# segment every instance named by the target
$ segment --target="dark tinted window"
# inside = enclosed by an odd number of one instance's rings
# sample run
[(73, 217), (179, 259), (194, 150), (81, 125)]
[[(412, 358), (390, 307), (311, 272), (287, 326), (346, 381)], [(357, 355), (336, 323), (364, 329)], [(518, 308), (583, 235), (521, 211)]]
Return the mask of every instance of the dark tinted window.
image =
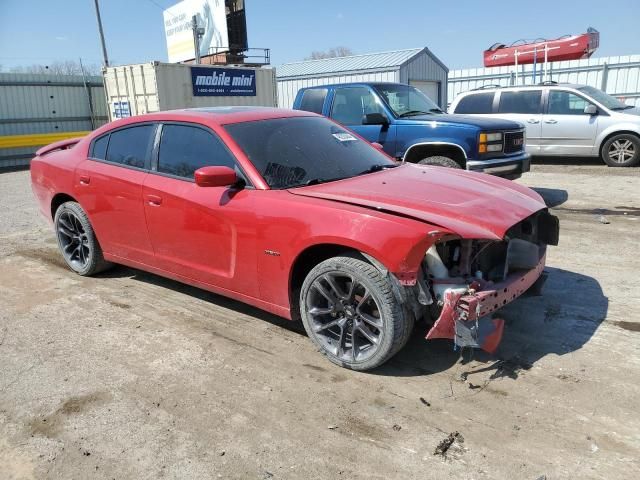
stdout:
[(109, 135), (105, 135), (95, 140), (93, 144), (91, 153), (89, 157), (104, 160), (106, 159), (107, 147), (109, 139)]
[(304, 91), (299, 109), (302, 110), (322, 114), (323, 109), (323, 105), (327, 94), (327, 89), (312, 89)]
[(351, 88), (340, 88), (336, 89), (332, 107), (331, 118), (345, 125), (361, 125), (364, 115), (370, 113), (384, 113), (384, 111), (377, 101), (376, 98), (368, 88), (362, 87), (353, 87)]
[(549, 114), (570, 115), (583, 115), (585, 106), (592, 104), (582, 97), (566, 91), (550, 90), (549, 93)]
[(158, 171), (169, 174), (187, 178), (193, 178), (195, 170), (205, 166), (227, 166), (235, 169), (235, 160), (220, 140), (210, 132), (197, 127), (182, 125), (173, 125), (169, 124), (163, 126), (162, 134), (159, 148), (158, 165)]
[(144, 125), (115, 131), (111, 133), (108, 146), (107, 157), (108, 161), (130, 166), (141, 168), (145, 168), (145, 163), (148, 159), (152, 148), (153, 136), (155, 129), (155, 125)]
[(461, 114), (485, 114), (492, 113), (492, 107), (494, 96), (494, 92), (482, 93), (468, 95), (462, 98), (456, 107), (454, 113)]
[(505, 91), (501, 92), (498, 112), (503, 113), (528, 114), (535, 114), (540, 113), (541, 90), (528, 90), (526, 91)]
[(371, 168), (393, 167), (395, 163), (368, 143), (359, 139), (349, 132), (323, 117), (295, 117), (239, 123), (227, 125), (225, 128), (247, 155), (271, 188), (281, 189), (334, 180), (364, 174)]

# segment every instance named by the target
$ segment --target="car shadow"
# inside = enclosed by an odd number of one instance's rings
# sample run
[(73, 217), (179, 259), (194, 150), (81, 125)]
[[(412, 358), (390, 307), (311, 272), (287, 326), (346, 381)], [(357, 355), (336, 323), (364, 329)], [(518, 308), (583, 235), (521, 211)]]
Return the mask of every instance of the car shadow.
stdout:
[(254, 317), (290, 331), (302, 335), (306, 335), (304, 328), (300, 322), (291, 321), (239, 301), (164, 277), (140, 270), (120, 265), (116, 265), (115, 267), (97, 275), (98, 278), (127, 278), (165, 288), (208, 302), (215, 306), (225, 308), (249, 316)]
[[(459, 362), (471, 368), (461, 374), (470, 379), (475, 375), (491, 371), (491, 378), (507, 377), (516, 379), (521, 371), (529, 369), (539, 360), (548, 355), (561, 356), (579, 349), (586, 344), (607, 316), (608, 300), (597, 281), (591, 277), (557, 268), (547, 267), (548, 278), (541, 296), (523, 296), (497, 312), (496, 316), (505, 319), (505, 329), (502, 341), (496, 353), (492, 355), (477, 349), (456, 350), (453, 341), (444, 339), (425, 340), (427, 327), (423, 324), (417, 325), (409, 342), (397, 355), (384, 365), (369, 372), (373, 375), (407, 377), (430, 375), (448, 370)], [(290, 321), (241, 302), (150, 273), (122, 266), (116, 267), (97, 276), (104, 278), (128, 278), (166, 288), (261, 320), (306, 337), (302, 323)]]
[(505, 328), (502, 341), (497, 351), (492, 355), (476, 349), (463, 352), (454, 350), (454, 342), (445, 340), (424, 340), (425, 331), (417, 329), (407, 347), (386, 364), (371, 372), (378, 375), (403, 376), (417, 376), (443, 372), (459, 362), (470, 367), (461, 374), (470, 380), (474, 375), (491, 371), (491, 378), (507, 377), (516, 379), (521, 372), (530, 368), (539, 360), (549, 355), (562, 356), (580, 349), (589, 341), (606, 317), (608, 309), (608, 298), (603, 294), (600, 284), (592, 277), (557, 268), (547, 267), (548, 278), (540, 296), (523, 296), (497, 312), (495, 316), (505, 319)]
[(593, 165), (604, 166), (603, 160), (598, 157), (593, 157), (551, 156), (539, 156), (537, 155), (532, 157), (532, 164), (535, 165), (539, 164), (540, 165)]

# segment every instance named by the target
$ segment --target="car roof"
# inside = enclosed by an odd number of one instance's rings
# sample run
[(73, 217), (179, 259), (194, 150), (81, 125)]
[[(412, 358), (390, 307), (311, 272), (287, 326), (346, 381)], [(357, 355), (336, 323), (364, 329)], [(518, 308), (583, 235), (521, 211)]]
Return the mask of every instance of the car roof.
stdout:
[(213, 123), (221, 125), (271, 119), (294, 117), (320, 116), (311, 112), (277, 108), (268, 107), (246, 106), (230, 106), (228, 107), (206, 107), (181, 109), (164, 111), (144, 114), (117, 120), (109, 124), (111, 127), (135, 123), (153, 121), (191, 121), (209, 123)]
[(557, 87), (578, 89), (586, 86), (586, 85), (571, 83), (567, 83), (545, 82), (547, 83), (542, 83), (530, 85), (512, 85), (508, 86), (494, 85), (484, 85), (463, 93), (466, 94), (507, 90), (514, 90), (537, 89), (547, 87), (552, 88)]
[(328, 88), (356, 86), (386, 85), (398, 85), (409, 86), (409, 85), (396, 82), (366, 81), (368, 82), (357, 82), (339, 83), (325, 84), (307, 87), (301, 88), (300, 90), (320, 89), (324, 88)]

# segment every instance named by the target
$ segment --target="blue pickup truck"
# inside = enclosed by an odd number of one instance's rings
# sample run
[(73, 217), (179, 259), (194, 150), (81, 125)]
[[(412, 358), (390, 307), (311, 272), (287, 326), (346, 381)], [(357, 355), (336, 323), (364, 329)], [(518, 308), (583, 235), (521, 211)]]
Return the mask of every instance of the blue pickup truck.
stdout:
[(530, 155), (525, 152), (524, 125), (510, 121), (446, 114), (417, 88), (408, 85), (393, 83), (349, 83), (306, 88), (299, 90), (292, 108), (322, 114), (346, 126), (372, 143), (379, 143), (386, 153), (395, 158), (407, 162), (444, 166), (488, 173), (511, 179), (517, 178), (530, 169)]

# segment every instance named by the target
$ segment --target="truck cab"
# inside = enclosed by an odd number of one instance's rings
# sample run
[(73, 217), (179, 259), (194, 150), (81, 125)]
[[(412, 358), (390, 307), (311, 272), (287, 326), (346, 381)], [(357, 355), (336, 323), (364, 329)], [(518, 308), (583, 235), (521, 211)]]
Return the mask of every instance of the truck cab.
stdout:
[(517, 178), (530, 169), (530, 156), (525, 150), (525, 134), (523, 125), (512, 121), (446, 114), (433, 102), (415, 87), (396, 83), (349, 83), (345, 84), (326, 85), (300, 89), (296, 97), (293, 108), (322, 114), (344, 125), (372, 143), (379, 143), (386, 153), (400, 161), (457, 168), (488, 173), (511, 179)]

